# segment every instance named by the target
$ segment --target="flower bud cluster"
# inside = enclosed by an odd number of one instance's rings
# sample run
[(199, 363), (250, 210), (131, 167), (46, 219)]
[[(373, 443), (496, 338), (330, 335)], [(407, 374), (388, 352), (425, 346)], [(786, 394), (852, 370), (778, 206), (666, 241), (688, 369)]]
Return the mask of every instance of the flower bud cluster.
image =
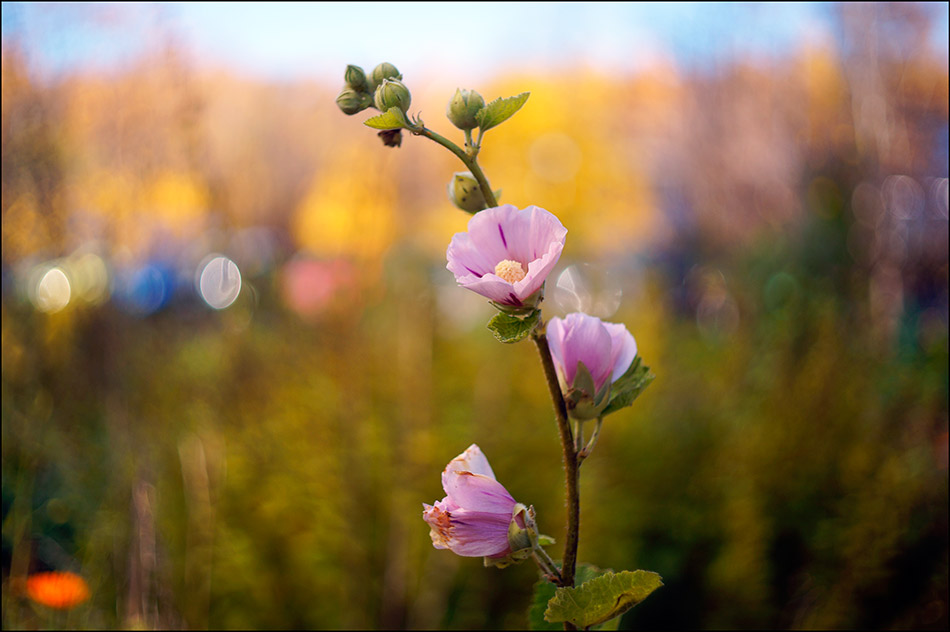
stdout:
[(411, 96), (408, 89), (401, 81), (402, 75), (394, 65), (385, 61), (375, 67), (368, 76), (360, 66), (348, 65), (344, 74), (345, 85), (337, 97), (336, 102), (341, 111), (348, 115), (356, 114), (370, 107), (375, 107), (385, 113), (390, 107), (398, 107), (405, 113), (411, 102)]

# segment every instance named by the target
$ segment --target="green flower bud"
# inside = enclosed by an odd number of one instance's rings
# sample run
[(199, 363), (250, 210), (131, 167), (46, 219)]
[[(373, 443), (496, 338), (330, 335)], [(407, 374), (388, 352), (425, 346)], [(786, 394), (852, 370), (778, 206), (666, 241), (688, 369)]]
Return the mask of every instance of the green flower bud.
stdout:
[(456, 172), (448, 185), (448, 197), (457, 208), (470, 213), (475, 213), (488, 207), (484, 196), (478, 182), (474, 177), (471, 172)]
[(366, 75), (361, 67), (354, 65), (347, 65), (345, 73), (345, 81), (348, 86), (359, 92), (369, 92), (369, 86)]
[(485, 102), (482, 96), (478, 92), (461, 89), (457, 89), (456, 93), (450, 101), (447, 107), (447, 116), (452, 123), (461, 130), (470, 130), (478, 126), (476, 115), (478, 111), (485, 107)]
[(385, 62), (376, 66), (372, 72), (371, 76), (372, 86), (377, 87), (381, 85), (384, 79), (391, 79), (402, 80), (403, 76), (399, 72), (395, 66), (387, 62)]
[(381, 83), (376, 89), (374, 97), (375, 105), (381, 112), (385, 112), (393, 107), (397, 107), (404, 112), (408, 111), (411, 101), (411, 95), (408, 89), (401, 81), (394, 79), (383, 79)]
[(351, 88), (345, 87), (337, 97), (336, 102), (341, 111), (348, 115), (353, 115), (367, 108), (371, 103), (368, 94), (358, 92)]

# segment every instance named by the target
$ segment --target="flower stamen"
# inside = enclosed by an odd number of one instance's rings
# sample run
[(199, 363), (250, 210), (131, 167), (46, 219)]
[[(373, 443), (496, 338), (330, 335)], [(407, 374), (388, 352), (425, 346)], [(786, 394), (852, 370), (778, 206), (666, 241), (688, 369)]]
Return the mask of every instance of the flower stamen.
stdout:
[(506, 259), (501, 261), (495, 266), (494, 273), (502, 279), (510, 283), (515, 283), (524, 279), (527, 273), (522, 264), (516, 261)]

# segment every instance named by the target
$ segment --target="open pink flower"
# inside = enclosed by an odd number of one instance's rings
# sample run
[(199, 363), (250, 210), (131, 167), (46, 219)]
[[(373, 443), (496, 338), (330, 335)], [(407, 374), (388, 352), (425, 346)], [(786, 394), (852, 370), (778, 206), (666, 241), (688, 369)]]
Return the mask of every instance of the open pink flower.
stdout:
[(578, 363), (582, 361), (594, 380), (595, 393), (588, 393), (593, 398), (608, 382), (613, 383), (627, 371), (637, 354), (637, 346), (634, 338), (623, 324), (606, 323), (597, 318), (581, 312), (568, 314), (565, 319), (551, 318), (547, 326), (547, 339), (554, 363), (565, 390), (574, 388), (578, 370)]
[(521, 210), (512, 205), (504, 205), (477, 212), (468, 223), (468, 232), (455, 234), (447, 250), (447, 267), (455, 276), (460, 285), (503, 305), (518, 307), (535, 304), (535, 295), (541, 288), (545, 280), (558, 261), (564, 245), (567, 230), (553, 214), (534, 205)]
[(438, 549), (449, 549), (458, 555), (468, 557), (500, 557), (511, 553), (508, 537), (508, 532), (516, 502), (504, 487), (497, 482), (488, 461), (477, 445), (473, 444), (449, 463), (442, 474), (442, 484), (447, 496), (433, 505), (424, 504), (423, 518), (430, 526), (430, 534), (434, 547)]

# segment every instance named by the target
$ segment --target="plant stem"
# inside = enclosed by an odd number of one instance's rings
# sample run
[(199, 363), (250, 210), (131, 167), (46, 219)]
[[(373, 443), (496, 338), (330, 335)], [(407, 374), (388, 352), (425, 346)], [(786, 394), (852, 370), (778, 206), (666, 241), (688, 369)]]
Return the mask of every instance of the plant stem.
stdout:
[(498, 205), (498, 204), (489, 184), (475, 157), (471, 156), (456, 144), (437, 133), (421, 125), (420, 127), (411, 129), (412, 133), (423, 136), (432, 140), (448, 149), (462, 161), (478, 182), (489, 209)]
[(543, 331), (543, 322), (539, 324), (532, 334), (539, 353), (553, 403), (562, 445), (566, 487), (567, 521), (567, 533), (559, 586), (573, 588), (579, 535), (579, 476), (578, 461), (566, 406), (545, 335)]
[(465, 140), (465, 148), (467, 154), (474, 157), (477, 153), (475, 149), (474, 143), (472, 137), (472, 133), (470, 129), (466, 129), (468, 130), (464, 130)]
[(545, 575), (551, 578), (551, 581), (555, 583), (560, 576), (558, 567), (542, 547), (538, 546), (532, 553), (534, 559)]
[(597, 418), (595, 425), (590, 438), (586, 446), (577, 453), (578, 465), (579, 465), (589, 456), (596, 444), (602, 427), (603, 419), (602, 416)]

